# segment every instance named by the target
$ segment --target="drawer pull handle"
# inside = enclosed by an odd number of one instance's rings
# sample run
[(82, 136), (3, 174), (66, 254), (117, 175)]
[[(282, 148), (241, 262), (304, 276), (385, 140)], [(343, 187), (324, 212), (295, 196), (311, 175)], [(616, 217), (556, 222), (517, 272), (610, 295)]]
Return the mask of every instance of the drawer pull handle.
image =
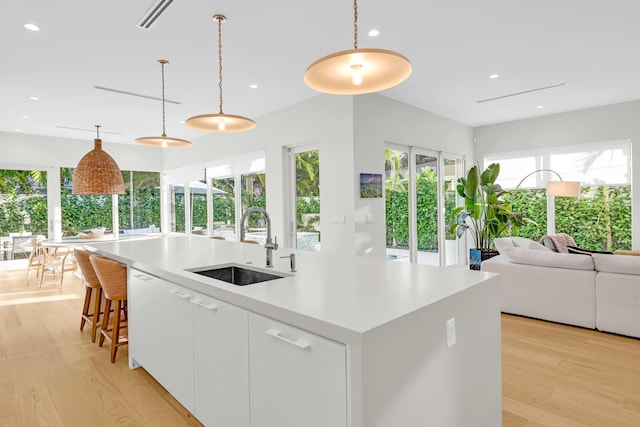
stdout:
[(208, 310), (215, 311), (217, 311), (218, 306), (212, 303), (213, 304), (206, 304), (201, 301), (202, 300), (197, 299), (193, 299), (192, 302), (195, 304)]
[(180, 292), (176, 290), (172, 290), (169, 292), (173, 295), (178, 297), (182, 299), (189, 299), (190, 297), (190, 295), (186, 293), (180, 293)]
[(298, 340), (294, 341), (286, 338), (281, 335), (281, 332), (275, 329), (270, 329), (266, 331), (266, 334), (302, 349), (309, 349), (311, 346), (311, 344), (307, 342), (302, 340)]
[(152, 277), (144, 275), (138, 274), (134, 274), (133, 276), (139, 279), (144, 281), (148, 281), (153, 280)]

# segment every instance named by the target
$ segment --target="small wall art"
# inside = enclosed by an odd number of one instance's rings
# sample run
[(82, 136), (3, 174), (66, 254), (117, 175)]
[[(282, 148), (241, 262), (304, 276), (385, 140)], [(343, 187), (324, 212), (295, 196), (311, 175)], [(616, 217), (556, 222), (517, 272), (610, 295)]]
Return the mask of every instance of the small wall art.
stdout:
[(382, 174), (376, 174), (360, 173), (360, 194), (361, 198), (382, 198)]

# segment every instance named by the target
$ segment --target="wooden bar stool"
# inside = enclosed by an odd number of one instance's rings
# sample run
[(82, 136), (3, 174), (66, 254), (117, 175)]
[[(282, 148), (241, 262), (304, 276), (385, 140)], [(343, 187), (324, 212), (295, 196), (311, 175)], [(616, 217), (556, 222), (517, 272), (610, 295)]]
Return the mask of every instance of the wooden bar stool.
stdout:
[[(127, 336), (120, 336), (122, 330), (127, 328), (127, 272), (126, 267), (115, 261), (92, 254), (89, 258), (92, 265), (99, 280), (104, 293), (105, 299), (104, 315), (101, 324), (101, 333), (98, 345), (102, 348), (105, 338), (111, 340), (111, 362), (114, 363), (118, 347), (129, 344)], [(109, 327), (111, 302), (115, 302), (114, 313), (114, 318), (110, 329)]]
[[(77, 263), (82, 273), (84, 283), (86, 288), (84, 304), (81, 319), (80, 330), (81, 332), (88, 321), (92, 326), (91, 341), (95, 343), (97, 327), (100, 321), (102, 300), (102, 287), (93, 267), (89, 259), (91, 253), (81, 249), (77, 248), (74, 251)], [(94, 290), (96, 291), (94, 297), (94, 305), (92, 313), (89, 312), (91, 298)]]

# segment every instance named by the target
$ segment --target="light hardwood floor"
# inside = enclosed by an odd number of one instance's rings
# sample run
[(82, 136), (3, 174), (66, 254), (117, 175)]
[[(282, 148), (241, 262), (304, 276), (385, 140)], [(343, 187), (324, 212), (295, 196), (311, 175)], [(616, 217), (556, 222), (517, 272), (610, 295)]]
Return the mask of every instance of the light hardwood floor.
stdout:
[[(80, 280), (67, 273), (62, 289), (58, 290), (54, 284), (39, 290), (36, 284), (24, 287), (25, 271), (0, 271), (0, 426), (201, 426), (197, 421), (142, 369), (130, 370), (127, 364), (127, 347), (120, 348), (115, 363), (110, 364), (108, 346), (101, 348), (90, 341), (90, 326), (80, 333), (79, 328), (84, 289)], [(640, 340), (515, 316), (502, 315), (503, 427), (561, 426), (591, 426), (595, 427), (640, 426)]]

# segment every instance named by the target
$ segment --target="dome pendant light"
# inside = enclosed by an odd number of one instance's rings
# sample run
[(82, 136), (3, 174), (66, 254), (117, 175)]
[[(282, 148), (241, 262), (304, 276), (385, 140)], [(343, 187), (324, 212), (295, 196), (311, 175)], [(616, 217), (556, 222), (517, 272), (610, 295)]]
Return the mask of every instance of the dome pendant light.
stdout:
[(75, 169), (72, 184), (72, 194), (79, 194), (104, 195), (113, 194), (124, 194), (124, 184), (122, 174), (116, 162), (109, 154), (102, 150), (102, 142), (99, 136), (99, 131), (100, 125), (95, 125), (97, 135), (94, 141), (94, 149), (82, 157)]
[(350, 95), (372, 93), (395, 86), (407, 79), (412, 71), (411, 63), (406, 57), (396, 52), (384, 49), (358, 48), (358, 28), (357, 23), (358, 17), (357, 0), (354, 0), (354, 49), (337, 52), (321, 58), (310, 65), (307, 69), (304, 76), (305, 83), (311, 88), (323, 93)]
[(155, 147), (160, 147), (164, 148), (171, 147), (186, 147), (191, 146), (191, 142), (181, 139), (169, 137), (166, 136), (165, 123), (165, 88), (164, 69), (165, 65), (169, 63), (169, 61), (161, 59), (157, 62), (161, 64), (162, 72), (162, 136), (144, 137), (138, 138), (134, 141), (138, 144)]
[(186, 120), (186, 125), (194, 129), (213, 132), (238, 132), (253, 129), (256, 125), (254, 121), (248, 118), (240, 116), (227, 114), (223, 113), (223, 96), (222, 73), (222, 33), (221, 28), (222, 24), (226, 19), (225, 15), (217, 14), (212, 17), (218, 21), (218, 49), (219, 71), (219, 113), (215, 114), (208, 114), (195, 116)]

